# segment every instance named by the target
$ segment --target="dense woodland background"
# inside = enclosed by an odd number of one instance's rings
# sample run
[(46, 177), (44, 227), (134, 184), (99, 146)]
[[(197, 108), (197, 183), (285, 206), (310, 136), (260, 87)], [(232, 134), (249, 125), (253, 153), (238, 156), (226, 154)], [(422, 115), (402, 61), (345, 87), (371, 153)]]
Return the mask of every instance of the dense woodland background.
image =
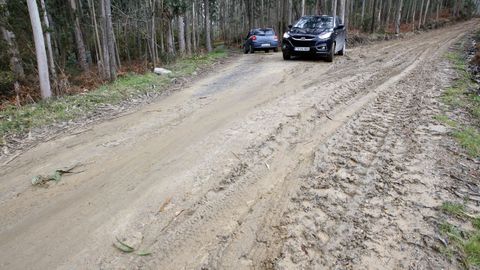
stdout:
[(211, 51), (218, 44), (235, 46), (241, 43), (248, 30), (253, 27), (272, 27), (281, 35), (301, 14), (332, 14), (343, 18), (351, 36), (366, 33), (378, 33), (395, 34), (440, 26), (449, 21), (464, 19), (480, 14), (480, 0), (37, 0), (0, 0), (0, 99), (21, 104), (48, 97), (74, 93), (73, 89), (93, 88), (103, 82), (112, 81), (125, 72), (141, 72), (177, 59)]

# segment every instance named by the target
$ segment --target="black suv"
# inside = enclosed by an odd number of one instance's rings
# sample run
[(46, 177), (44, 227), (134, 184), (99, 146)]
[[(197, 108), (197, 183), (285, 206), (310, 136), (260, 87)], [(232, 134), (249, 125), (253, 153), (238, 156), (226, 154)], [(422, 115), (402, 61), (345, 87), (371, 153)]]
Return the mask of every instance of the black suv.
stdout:
[(324, 16), (305, 16), (300, 18), (293, 26), (289, 24), (289, 31), (284, 34), (282, 44), (283, 60), (289, 60), (293, 56), (309, 55), (316, 56), (324, 56), (328, 62), (332, 62), (335, 54), (344, 55), (346, 46), (346, 30), (340, 19), (337, 17), (322, 15)]

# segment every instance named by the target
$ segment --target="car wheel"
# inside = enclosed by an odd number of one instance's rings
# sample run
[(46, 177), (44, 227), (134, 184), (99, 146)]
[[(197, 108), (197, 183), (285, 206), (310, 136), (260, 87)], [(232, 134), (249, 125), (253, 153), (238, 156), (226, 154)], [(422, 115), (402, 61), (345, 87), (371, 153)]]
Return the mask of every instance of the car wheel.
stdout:
[(344, 44), (342, 48), (338, 53), (338, 55), (342, 55), (341, 56), (345, 55), (346, 47), (346, 42), (344, 42)]
[(269, 53), (269, 52), (268, 48), (266, 51), (265, 49), (265, 53)]
[(335, 48), (336, 44), (334, 42), (331, 47), (330, 51), (326, 58), (326, 61), (329, 62), (333, 62), (334, 57), (335, 53)]
[(255, 49), (254, 49), (253, 45), (250, 45), (249, 50), (250, 53), (254, 54), (255, 53)]
[(284, 51), (283, 54), (283, 59), (286, 60), (290, 60), (291, 59), (291, 55), (287, 52)]
[(278, 52), (278, 48), (274, 48), (273, 50), (276, 54)]
[(249, 50), (249, 49), (245, 44), (243, 47), (244, 54), (248, 54)]

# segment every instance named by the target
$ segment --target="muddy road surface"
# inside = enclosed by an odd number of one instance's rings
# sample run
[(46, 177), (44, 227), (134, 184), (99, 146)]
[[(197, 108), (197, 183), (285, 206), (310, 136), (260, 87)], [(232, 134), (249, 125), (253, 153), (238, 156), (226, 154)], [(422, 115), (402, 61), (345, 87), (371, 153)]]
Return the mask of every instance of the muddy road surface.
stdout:
[[(346, 57), (336, 57), (334, 64), (307, 60), (283, 61), (281, 55), (257, 53), (236, 58), (217, 72), (198, 80), (186, 88), (130, 114), (94, 126), (90, 129), (42, 143), (0, 169), (0, 269), (6, 269), (397, 269), (437, 269), (454, 267), (430, 246), (435, 230), (430, 218), (442, 201), (444, 180), (434, 166), (439, 129), (431, 118), (439, 112), (436, 98), (448, 83), (448, 69), (442, 54), (468, 32), (477, 28), (479, 21), (471, 21), (403, 39), (350, 49)], [(43, 187), (33, 187), (30, 183), (31, 176), (50, 172), (79, 163), (78, 174), (65, 175), (59, 183)], [(126, 255), (113, 246), (117, 238), (136, 250)]]

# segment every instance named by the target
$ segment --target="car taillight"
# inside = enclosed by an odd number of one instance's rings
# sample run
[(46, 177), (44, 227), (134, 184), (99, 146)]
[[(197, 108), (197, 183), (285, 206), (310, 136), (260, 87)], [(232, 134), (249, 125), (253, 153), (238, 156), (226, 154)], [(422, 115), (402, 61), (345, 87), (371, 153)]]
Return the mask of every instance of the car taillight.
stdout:
[(258, 38), (254, 35), (252, 37), (253, 42), (254, 41)]
[(274, 38), (274, 40), (278, 40), (278, 36), (275, 35)]

